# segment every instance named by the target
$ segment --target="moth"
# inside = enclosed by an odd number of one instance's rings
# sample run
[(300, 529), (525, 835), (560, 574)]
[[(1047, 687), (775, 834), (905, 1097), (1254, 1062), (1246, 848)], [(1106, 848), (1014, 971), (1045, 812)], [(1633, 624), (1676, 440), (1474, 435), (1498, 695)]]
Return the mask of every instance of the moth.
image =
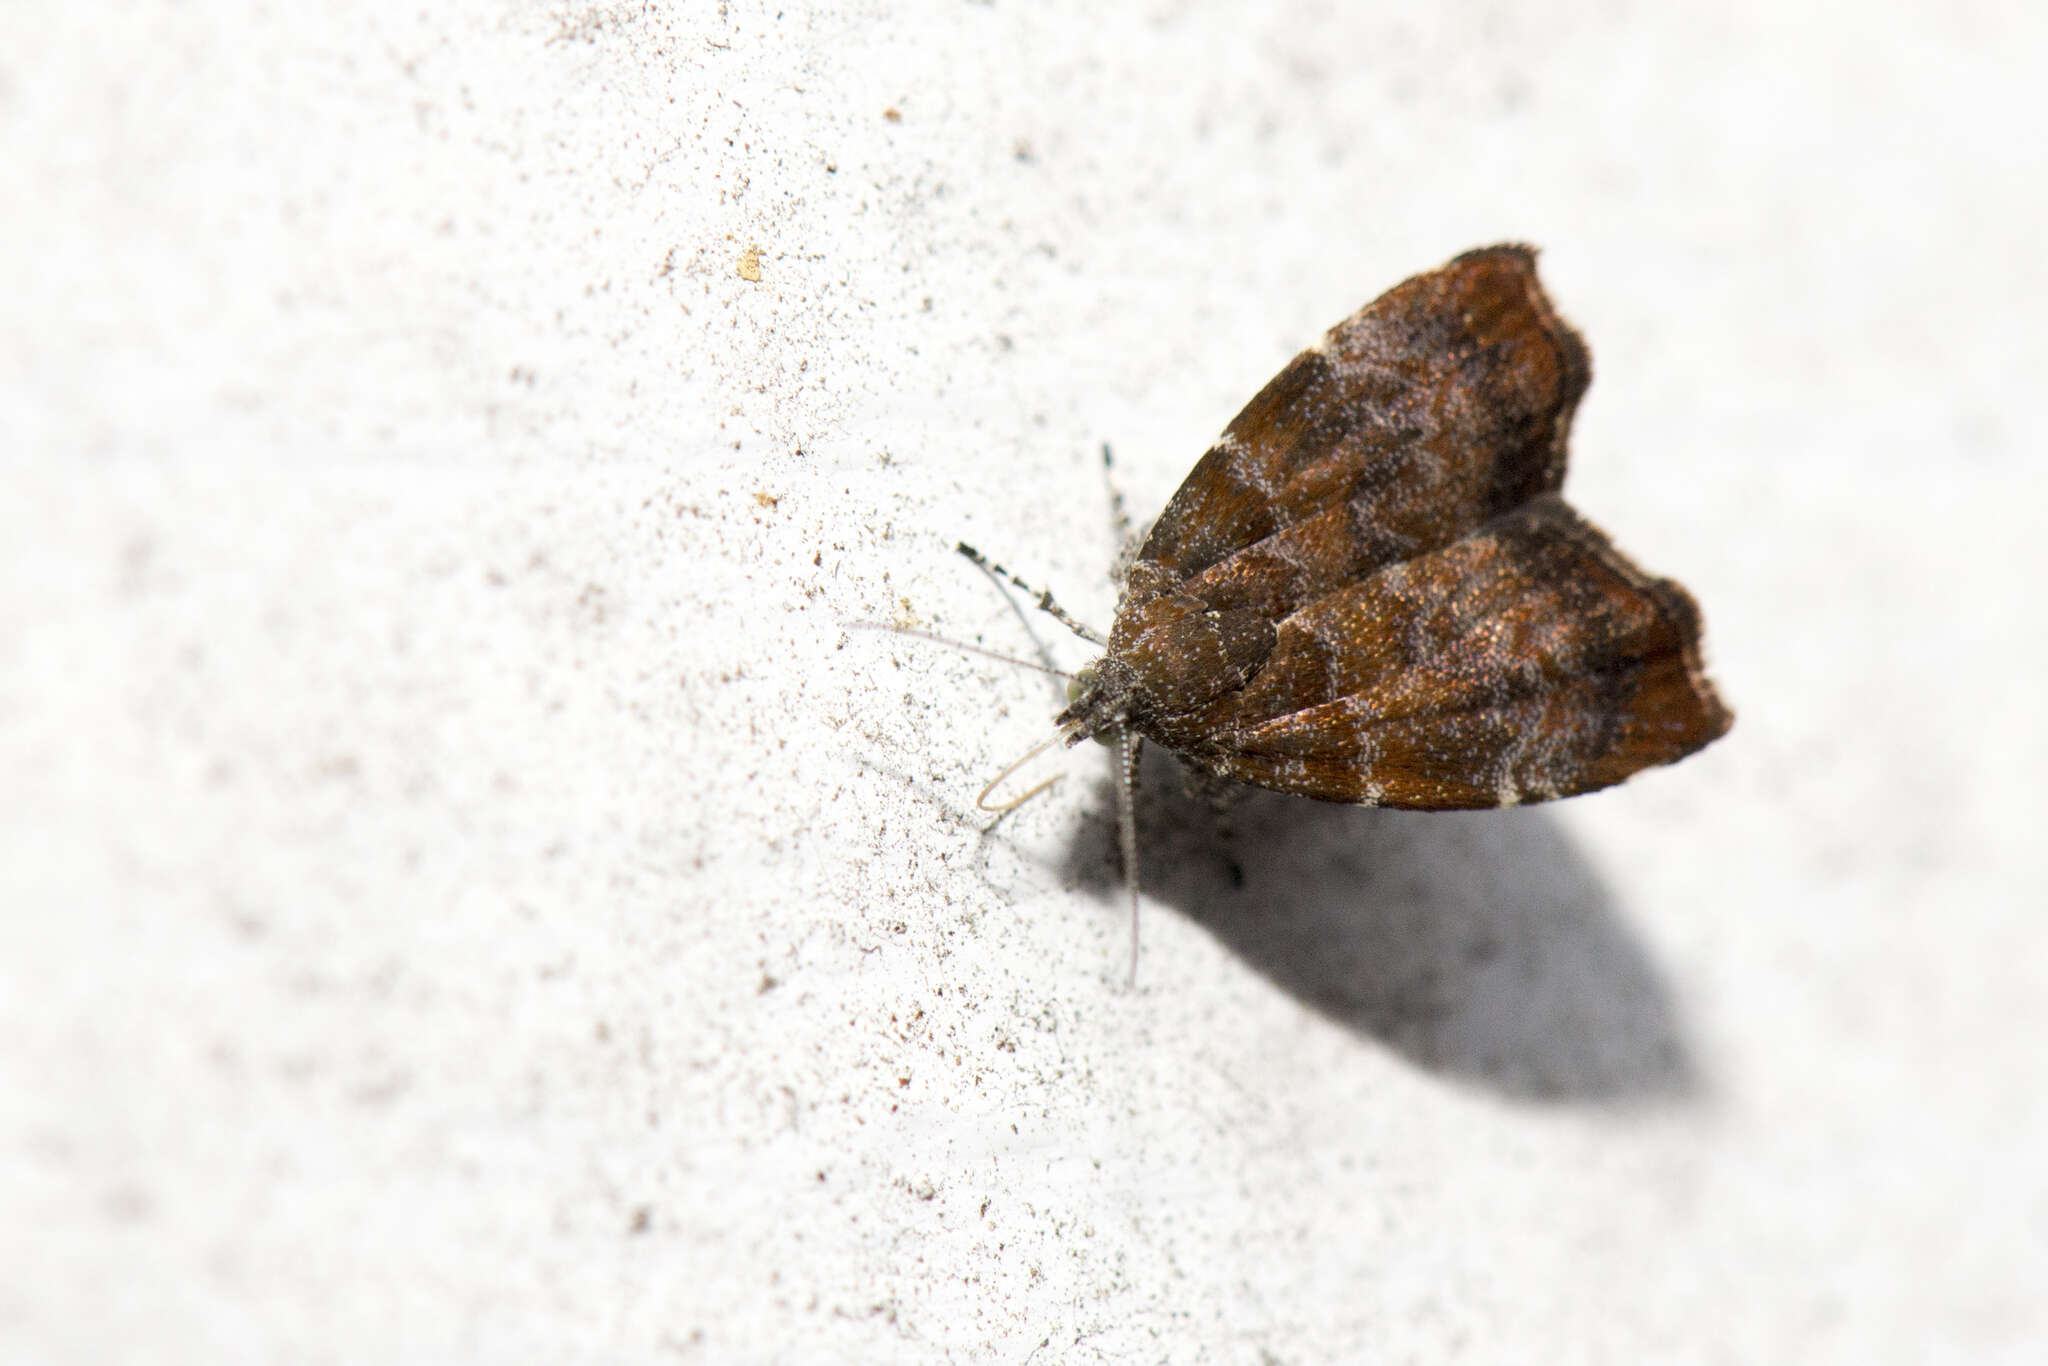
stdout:
[(1120, 750), (1118, 819), (1136, 943), (1137, 875), (1132, 789), (1143, 742), (1160, 745), (1200, 776), (1323, 800), (1413, 810), (1495, 809), (1589, 793), (1696, 752), (1728, 731), (1733, 719), (1703, 671), (1700, 610), (1681, 585), (1643, 571), (1561, 497), (1572, 417), (1591, 380), (1590, 352), (1543, 292), (1531, 247), (1505, 244), (1467, 252), (1373, 300), (1288, 364), (1245, 406), (1179, 487), (1131, 559), (1108, 636), (1078, 627), (1043, 593), (1039, 601), (1104, 647), (1101, 656), (1076, 674), (1056, 725), (1067, 746), (1100, 737)]

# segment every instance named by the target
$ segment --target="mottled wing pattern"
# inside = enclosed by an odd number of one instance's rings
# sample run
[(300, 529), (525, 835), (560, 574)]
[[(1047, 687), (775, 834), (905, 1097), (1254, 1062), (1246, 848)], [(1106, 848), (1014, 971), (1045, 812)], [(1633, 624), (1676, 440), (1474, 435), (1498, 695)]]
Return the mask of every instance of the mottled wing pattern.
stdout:
[(1591, 378), (1588, 352), (1543, 296), (1530, 248), (1506, 245), (1470, 252), (1379, 297), (1292, 361), (1250, 402), (1197, 464), (1154, 526), (1129, 574), (1112, 649), (1194, 612), (1247, 610), (1273, 619), (1382, 567), (1438, 548), (1563, 480), (1570, 419)]
[(1201, 712), (1153, 716), (1143, 730), (1210, 772), (1257, 786), (1331, 800), (1425, 809), (1484, 808), (1573, 795), (1611, 785), (1646, 767), (1675, 761), (1721, 736), (1732, 722), (1701, 670), (1698, 609), (1678, 584), (1643, 574), (1556, 495), (1544, 494), (1491, 521), (1472, 535), (1326, 594), (1278, 623), (1270, 652), (1245, 685), (1216, 697)]

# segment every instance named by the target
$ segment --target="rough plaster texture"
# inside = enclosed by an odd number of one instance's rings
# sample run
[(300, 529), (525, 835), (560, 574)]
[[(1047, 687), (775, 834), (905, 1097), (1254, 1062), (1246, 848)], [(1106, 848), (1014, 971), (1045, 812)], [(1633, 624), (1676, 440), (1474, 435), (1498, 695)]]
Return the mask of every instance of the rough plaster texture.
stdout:
[[(2039, 5), (624, 4), (13, 6), (0, 62), (0, 772), (0, 1348), (11, 1361), (2023, 1361), (2048, 1353), (2048, 918), (2042, 914), (2044, 294)], [(1378, 290), (1465, 247), (1507, 238), (1544, 244), (1546, 279), (1597, 358), (1570, 488), (1623, 545), (1698, 593), (1737, 730), (1699, 760), (1555, 810), (1412, 818), (1257, 799), (1243, 813), (1244, 889), (1160, 765), (1144, 799), (1148, 945), (1140, 990), (1127, 993), (1103, 761), (1078, 754), (1066, 783), (993, 828), (970, 808), (979, 783), (1046, 729), (1046, 679), (839, 623), (881, 617), (1028, 651), (1020, 616), (948, 548), (968, 537), (1104, 619), (1111, 549), (1093, 451), (1113, 440), (1137, 506), (1155, 508), (1220, 425), (1294, 349)]]

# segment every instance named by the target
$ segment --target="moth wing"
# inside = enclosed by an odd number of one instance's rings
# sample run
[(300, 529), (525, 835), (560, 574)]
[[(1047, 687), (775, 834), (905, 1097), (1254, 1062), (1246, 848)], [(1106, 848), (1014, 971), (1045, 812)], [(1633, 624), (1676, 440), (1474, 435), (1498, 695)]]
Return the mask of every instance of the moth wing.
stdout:
[[(1364, 307), (1291, 362), (1255, 396), (1189, 474), (1150, 532), (1126, 583), (1129, 609), (1170, 593), (1214, 609), (1256, 608), (1278, 617), (1348, 581), (1458, 539), (1506, 510), (1562, 485), (1571, 417), (1590, 380), (1590, 357), (1578, 335), (1558, 317), (1537, 279), (1532, 248), (1502, 245), (1463, 254), (1438, 270), (1412, 278)], [(1148, 614), (1132, 610), (1129, 630), (1143, 630)]]
[(1573, 795), (1609, 786), (1644, 768), (1676, 761), (1718, 738), (1733, 722), (1701, 668), (1699, 612), (1680, 585), (1644, 574), (1553, 493), (1497, 517), (1475, 534), (1317, 599), (1279, 624), (1272, 653), (1248, 685), (1217, 700), (1199, 717), (1176, 718), (1177, 743), (1194, 763), (1238, 782), (1325, 799), (1420, 809), (1486, 808)]

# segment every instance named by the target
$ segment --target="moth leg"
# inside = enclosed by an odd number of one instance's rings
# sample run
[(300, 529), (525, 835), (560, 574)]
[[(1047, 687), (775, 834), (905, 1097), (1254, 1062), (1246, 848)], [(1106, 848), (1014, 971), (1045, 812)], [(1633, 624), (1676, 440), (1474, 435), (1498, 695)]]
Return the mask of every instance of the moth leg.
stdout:
[(1117, 757), (1117, 802), (1119, 849), (1130, 899), (1130, 957), (1128, 987), (1136, 988), (1140, 947), (1140, 915), (1138, 853), (1134, 789), (1138, 780), (1142, 741), (1136, 732), (1126, 729), (1119, 734)]
[(973, 547), (961, 542), (956, 545), (957, 551), (985, 572), (1016, 587), (1034, 598), (1038, 607), (1077, 635), (1099, 646), (1107, 647), (1107, 637), (1099, 631), (1075, 619), (1056, 603), (1050, 592), (1036, 589), (1002, 566), (993, 562)]
[(1249, 790), (1241, 784), (1184, 764), (1183, 771), (1186, 794), (1204, 801), (1210, 811), (1216, 840), (1221, 849), (1233, 887), (1243, 887), (1245, 878), (1243, 869), (1235, 853), (1235, 810)]

